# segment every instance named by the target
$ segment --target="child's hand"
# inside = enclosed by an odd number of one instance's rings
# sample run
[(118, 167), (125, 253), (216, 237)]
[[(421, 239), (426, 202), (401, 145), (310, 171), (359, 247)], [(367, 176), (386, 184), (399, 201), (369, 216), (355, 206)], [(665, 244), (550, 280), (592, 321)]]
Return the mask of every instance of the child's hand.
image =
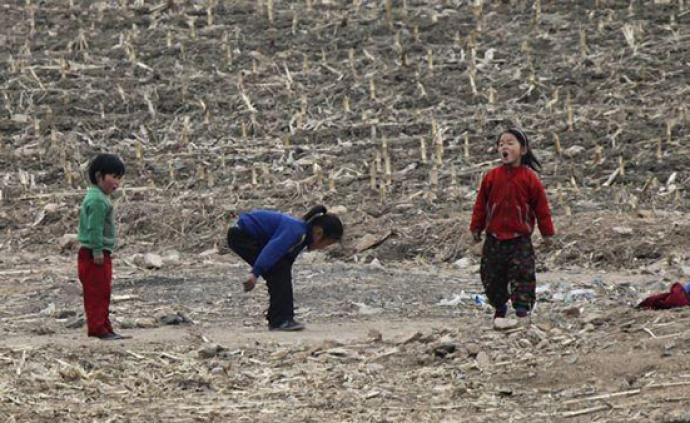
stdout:
[(104, 264), (104, 256), (102, 255), (97, 255), (93, 257), (93, 260), (96, 265), (101, 266)]
[(481, 232), (473, 232), (472, 234), (474, 242), (476, 243), (480, 242), (482, 238), (481, 237)]
[(250, 274), (245, 282), (243, 282), (244, 289), (245, 293), (250, 291), (254, 288), (256, 284), (257, 278), (255, 275), (250, 273)]

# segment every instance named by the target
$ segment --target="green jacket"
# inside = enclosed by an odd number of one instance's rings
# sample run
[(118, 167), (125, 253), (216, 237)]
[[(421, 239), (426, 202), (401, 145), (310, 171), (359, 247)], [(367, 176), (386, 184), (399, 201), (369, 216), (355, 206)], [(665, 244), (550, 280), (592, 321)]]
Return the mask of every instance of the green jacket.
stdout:
[(94, 257), (103, 256), (103, 249), (112, 252), (116, 246), (116, 231), (114, 209), (109, 197), (103, 193), (99, 187), (95, 186), (90, 186), (80, 208), (80, 213), (78, 235), (78, 239), (82, 247), (90, 249)]

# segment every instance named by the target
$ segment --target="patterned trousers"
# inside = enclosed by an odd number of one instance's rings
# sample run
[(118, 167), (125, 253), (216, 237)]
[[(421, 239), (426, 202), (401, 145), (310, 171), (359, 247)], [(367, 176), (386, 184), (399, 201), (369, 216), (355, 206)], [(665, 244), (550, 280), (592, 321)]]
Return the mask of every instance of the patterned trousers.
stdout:
[(514, 308), (523, 308), (531, 311), (536, 299), (536, 288), (535, 255), (530, 236), (525, 236), (507, 240), (499, 240), (488, 234), (483, 247), (480, 270), (482, 283), (489, 303), (496, 308), (500, 308), (510, 299)]

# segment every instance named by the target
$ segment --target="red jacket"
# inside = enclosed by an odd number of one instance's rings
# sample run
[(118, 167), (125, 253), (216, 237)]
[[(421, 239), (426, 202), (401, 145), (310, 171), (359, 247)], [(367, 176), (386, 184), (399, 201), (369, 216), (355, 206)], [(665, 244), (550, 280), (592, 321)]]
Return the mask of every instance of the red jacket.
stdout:
[(476, 233), (483, 230), (500, 240), (506, 240), (532, 234), (536, 220), (543, 237), (553, 236), (555, 232), (551, 217), (551, 213), (545, 191), (536, 173), (526, 166), (515, 167), (503, 165), (488, 172), (483, 179), (481, 185), (474, 208), (470, 230)]
[(690, 298), (684, 286), (680, 283), (673, 283), (670, 289), (670, 292), (653, 295), (647, 298), (638, 305), (637, 308), (650, 309), (666, 309), (689, 306), (690, 304)]

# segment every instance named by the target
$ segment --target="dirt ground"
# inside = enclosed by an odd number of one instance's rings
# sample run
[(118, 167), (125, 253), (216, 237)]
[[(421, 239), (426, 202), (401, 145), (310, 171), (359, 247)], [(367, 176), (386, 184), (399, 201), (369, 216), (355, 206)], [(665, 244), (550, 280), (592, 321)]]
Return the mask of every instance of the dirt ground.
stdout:
[[(632, 308), (646, 295), (667, 290), (672, 281), (690, 281), (690, 117), (687, 100), (690, 89), (690, 6), (684, 1), (329, 1), (0, 1), (0, 299), (0, 419), (8, 421), (368, 421), (459, 421), (690, 422), (689, 309), (649, 312)], [(478, 271), (479, 256), (467, 230), (477, 184), (496, 159), (493, 141), (502, 127), (517, 124), (528, 130), (541, 163), (558, 235), (550, 248), (534, 235), (538, 258), (538, 302), (531, 323), (499, 332), (492, 327), (492, 311), (484, 302)], [(238, 213), (255, 207), (276, 208), (298, 215), (319, 202), (340, 214), (347, 228), (344, 243), (325, 253), (304, 254), (294, 268), (297, 314), (308, 330), (292, 334), (268, 332), (263, 316), (268, 300), (264, 286), (247, 295), (239, 288), (248, 268), (224, 250), (223, 235)], [(119, 237), (111, 311), (116, 329), (133, 338), (113, 344), (86, 338), (73, 235), (86, 182), (83, 173), (90, 157), (101, 150), (118, 153), (128, 165), (124, 187), (116, 197)], [(161, 268), (147, 266), (143, 254), (161, 256)]]
[[(116, 419), (176, 421), (210, 420), (367, 421), (558, 421), (562, 420), (657, 421), (682, 410), (690, 392), (690, 367), (686, 359), (690, 310), (641, 312), (631, 308), (646, 292), (664, 288), (665, 282), (658, 274), (575, 270), (540, 274), (540, 299), (531, 326), (500, 333), (491, 327), (491, 310), (474, 299), (481, 291), (476, 270), (397, 263), (383, 268), (339, 262), (318, 254), (305, 256), (296, 266), (297, 317), (308, 325), (306, 332), (287, 334), (266, 331), (262, 314), (268, 300), (264, 288), (250, 294), (241, 293), (239, 282), (247, 267), (231, 256), (183, 256), (165, 270), (145, 270), (122, 264), (118, 266), (112, 311), (113, 320), (131, 339), (115, 344), (86, 338), (83, 327), (66, 328), (81, 312), (79, 290), (70, 258), (50, 259), (50, 263), (15, 268), (11, 276), (3, 271), (0, 351), (4, 416), (19, 421)], [(183, 316), (188, 323), (164, 324), (164, 316)], [(587, 296), (567, 296), (578, 288), (591, 290)], [(586, 409), (594, 415), (568, 416)]]

